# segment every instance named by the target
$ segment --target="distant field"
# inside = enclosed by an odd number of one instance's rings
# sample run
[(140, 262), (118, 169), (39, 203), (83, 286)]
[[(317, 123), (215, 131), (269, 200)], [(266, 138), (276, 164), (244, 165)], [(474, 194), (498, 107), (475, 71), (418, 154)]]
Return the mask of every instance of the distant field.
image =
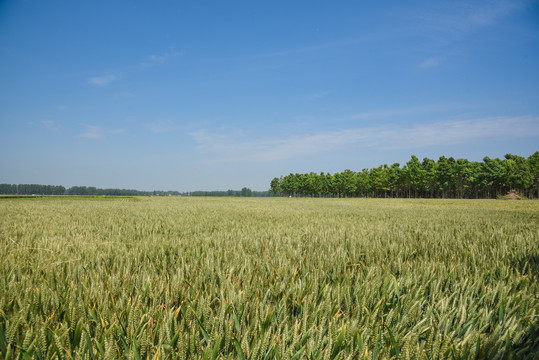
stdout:
[(0, 199), (0, 355), (4, 358), (39, 359), (145, 358), (198, 359), (410, 359), (537, 358), (539, 354), (539, 201), (360, 199), (234, 198), (157, 197), (100, 201), (75, 198)]

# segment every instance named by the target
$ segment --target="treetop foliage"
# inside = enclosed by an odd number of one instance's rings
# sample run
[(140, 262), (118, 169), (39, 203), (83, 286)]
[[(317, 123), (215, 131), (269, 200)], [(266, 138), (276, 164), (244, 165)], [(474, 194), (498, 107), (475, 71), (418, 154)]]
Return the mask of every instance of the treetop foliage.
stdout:
[(484, 157), (482, 163), (442, 156), (436, 161), (425, 157), (421, 162), (415, 154), (403, 167), (398, 162), (391, 165), (384, 164), (372, 169), (365, 169), (356, 172), (349, 169), (333, 174), (323, 172), (319, 174), (313, 172), (302, 174), (291, 174), (273, 179), (270, 184), (270, 192), (276, 195), (285, 196), (338, 197), (410, 197), (433, 198), (494, 198), (505, 194), (512, 190), (531, 198), (539, 198), (539, 150), (527, 158), (517, 155), (507, 154), (504, 159)]

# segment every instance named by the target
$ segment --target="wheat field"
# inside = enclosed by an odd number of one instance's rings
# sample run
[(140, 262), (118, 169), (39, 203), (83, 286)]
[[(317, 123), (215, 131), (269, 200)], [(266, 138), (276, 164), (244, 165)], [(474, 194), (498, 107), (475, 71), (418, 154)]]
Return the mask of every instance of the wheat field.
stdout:
[(0, 354), (4, 359), (412, 359), (534, 359), (539, 355), (539, 225), (539, 201), (377, 199), (235, 198), (142, 197), (138, 198), (64, 198), (0, 199)]

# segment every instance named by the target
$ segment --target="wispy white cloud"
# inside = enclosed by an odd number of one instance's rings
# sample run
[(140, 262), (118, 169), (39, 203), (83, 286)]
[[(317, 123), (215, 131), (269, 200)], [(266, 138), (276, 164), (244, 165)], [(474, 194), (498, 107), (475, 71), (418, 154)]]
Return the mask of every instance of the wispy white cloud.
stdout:
[(327, 42), (295, 47), (257, 54), (253, 56), (253, 59), (261, 59), (276, 58), (292, 56), (307, 55), (311, 56), (312, 54), (317, 52), (348, 47), (364, 43), (371, 43), (385, 39), (391, 34), (387, 33), (370, 33), (365, 35), (344, 39), (340, 39)]
[(119, 129), (107, 130), (97, 126), (85, 124), (80, 124), (85, 128), (84, 132), (79, 134), (79, 138), (80, 137), (91, 139), (101, 139), (105, 136), (111, 134), (116, 134), (123, 133), (126, 131), (123, 129)]
[[(414, 106), (402, 108), (382, 109), (373, 109), (351, 116), (355, 119), (369, 119), (392, 118), (398, 118), (430, 114), (429, 116), (450, 111), (458, 111), (469, 110), (471, 106), (465, 106), (458, 104), (432, 104), (434, 105)], [(437, 115), (435, 116), (439, 117), (441, 116)]]
[(79, 137), (94, 139), (100, 139), (104, 136), (103, 131), (100, 127), (84, 124), (80, 125), (84, 126), (86, 131), (80, 134), (79, 133)]
[(410, 23), (405, 32), (430, 40), (422, 42), (421, 46), (417, 48), (420, 52), (416, 61), (419, 68), (426, 69), (435, 68), (450, 62), (456, 56), (462, 55), (463, 48), (457, 45), (477, 30), (497, 26), (514, 13), (524, 11), (530, 2), (525, 0), (497, 0), (481, 1), (456, 0), (447, 2), (428, 2), (419, 12), (416, 8), (413, 13), (408, 11), (400, 12), (398, 16)]
[(100, 86), (105, 86), (119, 79), (118, 76), (111, 74), (107, 74), (109, 75), (105, 75), (93, 77), (88, 78), (87, 80), (89, 84)]
[(410, 126), (388, 125), (373, 127), (353, 128), (327, 132), (285, 136), (281, 138), (250, 138), (245, 134), (233, 134), (203, 130), (194, 131), (189, 133), (198, 144), (198, 150), (207, 155), (210, 162), (269, 162), (312, 155), (324, 152), (342, 150), (351, 147), (373, 147), (383, 149), (409, 149), (448, 145), (469, 144), (483, 140), (506, 139), (514, 139), (530, 137), (539, 137), (539, 118), (528, 116), (509, 118), (489, 118), (462, 120), (441, 121)]
[(523, 116), (521, 117), (504, 117), (456, 120), (441, 121), (407, 127), (397, 126), (391, 127), (373, 128), (374, 132), (372, 137), (373, 145), (388, 149), (409, 149), (413, 148), (446, 145), (471, 144), (479, 141), (490, 140), (504, 140), (535, 137), (539, 137), (539, 117), (533, 116)]
[(172, 58), (178, 57), (183, 55), (183, 53), (176, 51), (168, 51), (160, 54), (156, 54), (150, 55), (147, 57), (152, 61), (158, 62), (162, 63), (167, 61)]
[(359, 113), (352, 116), (352, 118), (357, 119), (367, 119), (373, 116), (371, 115), (373, 114), (366, 112), (362, 113)]
[(147, 125), (150, 130), (151, 133), (156, 134), (166, 133), (175, 131), (184, 130), (184, 127), (177, 124), (169, 120), (158, 120), (148, 123)]
[(54, 121), (52, 120), (43, 120), (39, 122), (42, 123), (40, 124), (49, 130), (54, 131), (60, 130), (61, 126)]
[(524, 9), (527, 5), (526, 1), (514, 0), (494, 0), (475, 3), (467, 1), (458, 1), (443, 3), (433, 3), (433, 7), (413, 17), (420, 17), (421, 22), (426, 22), (431, 29), (441, 31), (445, 33), (460, 33), (467, 32), (474, 29), (494, 25), (508, 16), (517, 11)]
[(177, 51), (171, 50), (172, 51), (167, 51), (162, 53), (156, 54), (151, 54), (146, 57), (146, 60), (138, 64), (138, 67), (149, 67), (159, 65), (159, 64), (163, 64), (169, 61), (174, 58), (178, 57), (183, 56), (183, 53)]
[(317, 91), (319, 92), (315, 92), (307, 94), (303, 96), (303, 100), (310, 101), (312, 101), (324, 98), (328, 96), (329, 95), (329, 91)]
[(481, 26), (486, 26), (491, 25), (514, 12), (521, 9), (525, 6), (524, 2), (516, 0), (499, 0), (485, 3), (480, 6), (469, 6), (468, 15), (464, 20), (470, 25)]
[(87, 83), (98, 86), (106, 86), (113, 82), (120, 80), (120, 75), (124, 76), (124, 77), (134, 72), (144, 70), (142, 69), (164, 64), (168, 62), (172, 59), (183, 55), (182, 53), (174, 50), (170, 50), (162, 53), (147, 55), (143, 61), (136, 62), (136, 61), (128, 65), (121, 66), (109, 71), (115, 74), (105, 74), (100, 76), (90, 77), (87, 79)]
[(424, 68), (431, 68), (439, 66), (441, 62), (443, 59), (443, 57), (439, 56), (434, 56), (428, 58), (419, 64), (419, 67)]

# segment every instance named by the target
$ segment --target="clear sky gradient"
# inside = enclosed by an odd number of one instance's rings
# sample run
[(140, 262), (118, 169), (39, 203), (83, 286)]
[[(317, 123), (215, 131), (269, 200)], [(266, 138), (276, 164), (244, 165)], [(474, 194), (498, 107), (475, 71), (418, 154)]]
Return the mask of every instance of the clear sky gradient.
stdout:
[(507, 153), (528, 156), (539, 149), (539, 3), (535, 1), (166, 1), (36, 1), (0, 0), (0, 183), (30, 183), (180, 191), (241, 189), (268, 190), (271, 178), (298, 172), (335, 172), (350, 169), (357, 171), (387, 163), (406, 163), (412, 154), (437, 160), (442, 155), (481, 161), (484, 156), (501, 157)]

